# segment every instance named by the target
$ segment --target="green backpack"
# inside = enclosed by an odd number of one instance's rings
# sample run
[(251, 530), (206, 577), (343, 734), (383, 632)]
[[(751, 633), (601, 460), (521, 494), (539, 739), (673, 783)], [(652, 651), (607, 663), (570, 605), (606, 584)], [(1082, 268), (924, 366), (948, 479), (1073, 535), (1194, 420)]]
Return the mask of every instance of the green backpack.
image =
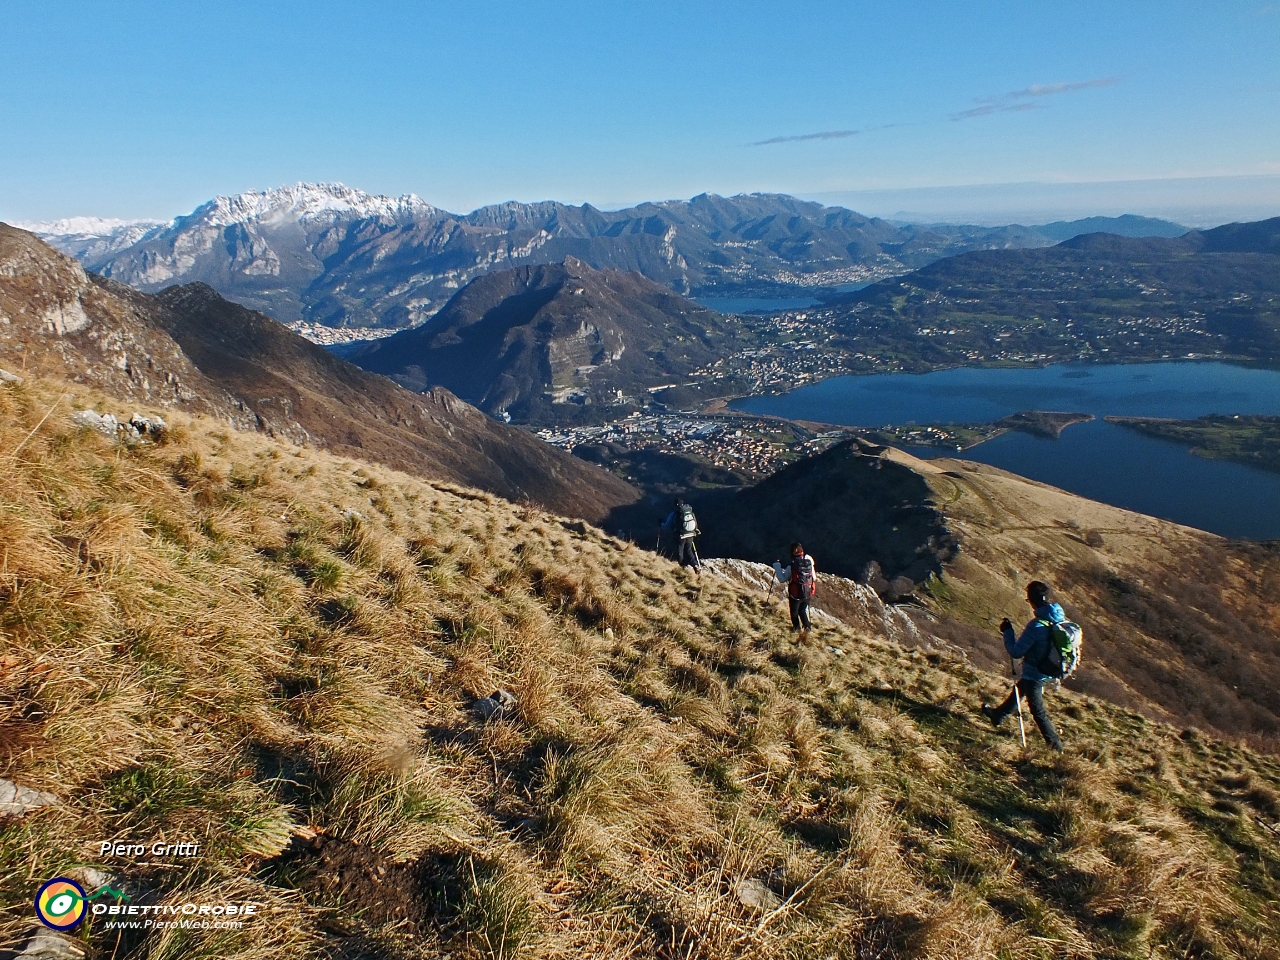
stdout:
[(1047, 654), (1039, 666), (1041, 672), (1052, 678), (1065, 679), (1073, 675), (1079, 666), (1082, 650), (1083, 631), (1079, 625), (1070, 621), (1055, 622), (1044, 620), (1039, 620), (1048, 630), (1049, 638)]

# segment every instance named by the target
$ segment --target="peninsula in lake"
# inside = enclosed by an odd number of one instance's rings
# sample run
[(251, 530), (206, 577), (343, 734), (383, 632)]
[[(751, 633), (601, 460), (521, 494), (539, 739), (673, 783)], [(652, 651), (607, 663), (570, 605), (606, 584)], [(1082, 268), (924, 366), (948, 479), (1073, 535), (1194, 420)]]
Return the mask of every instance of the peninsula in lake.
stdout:
[(1207, 458), (1232, 461), (1280, 473), (1280, 416), (1242, 415), (1212, 415), (1190, 420), (1113, 416), (1104, 417), (1107, 421), (1133, 429), (1150, 436), (1190, 446), (1192, 454)]

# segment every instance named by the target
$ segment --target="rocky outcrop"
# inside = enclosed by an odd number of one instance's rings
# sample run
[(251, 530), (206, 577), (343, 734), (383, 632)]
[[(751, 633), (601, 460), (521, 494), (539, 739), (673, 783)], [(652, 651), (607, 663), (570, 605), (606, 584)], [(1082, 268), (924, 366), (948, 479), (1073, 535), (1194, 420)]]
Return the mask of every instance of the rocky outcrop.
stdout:
[[(312, 443), (424, 476), (477, 487), (512, 500), (526, 499), (559, 513), (600, 521), (610, 510), (639, 499), (639, 492), (611, 474), (487, 417), (442, 388), (420, 395), (340, 359), (264, 315), (227, 301), (205, 283), (170, 288), (154, 297), (86, 273), (75, 261), (54, 251), (31, 234), (0, 224), (0, 361), (7, 368), (87, 385), (128, 404), (212, 415), (241, 429), (260, 430), (300, 444)], [(79, 412), (84, 424), (122, 440), (154, 439), (150, 416)], [(81, 324), (71, 305), (81, 305), (86, 322)], [(47, 322), (56, 307), (61, 325)]]
[(155, 309), (149, 298), (86, 273), (78, 262), (53, 250), (31, 234), (0, 223), (0, 358), (7, 366), (29, 374), (47, 375), (97, 387), (122, 400), (164, 408), (175, 408), (221, 416), (243, 427), (253, 426), (226, 391), (206, 379), (155, 321)]
[(138, 413), (133, 414), (128, 420), (123, 420), (110, 413), (99, 414), (91, 410), (80, 410), (73, 413), (71, 417), (72, 422), (97, 431), (112, 439), (127, 443), (162, 440), (167, 435), (168, 427), (161, 417), (146, 417)]
[[(945, 645), (942, 641), (921, 632), (910, 618), (893, 606), (883, 602), (874, 589), (846, 578), (819, 572), (812, 612), (820, 627), (824, 616), (873, 635), (883, 636), (906, 648), (934, 649)], [(702, 561), (704, 572), (757, 589), (761, 598), (778, 604), (780, 613), (785, 613), (786, 586), (776, 583), (773, 568), (767, 564), (735, 559), (707, 558)]]
[(87, 956), (86, 948), (72, 936), (54, 931), (32, 927), (26, 939), (15, 952), (7, 955), (16, 960), (81, 960)]

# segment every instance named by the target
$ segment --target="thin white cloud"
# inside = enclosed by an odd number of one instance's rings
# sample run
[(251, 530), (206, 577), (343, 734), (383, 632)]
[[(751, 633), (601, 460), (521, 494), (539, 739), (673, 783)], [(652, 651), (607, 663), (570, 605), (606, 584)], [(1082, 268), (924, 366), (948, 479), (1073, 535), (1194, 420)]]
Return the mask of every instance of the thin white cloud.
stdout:
[(886, 130), (909, 125), (901, 123), (890, 123), (860, 129), (838, 130), (825, 131), (800, 135), (778, 136), (748, 144), (753, 147), (795, 142), (831, 140), (847, 138), (877, 131)]
[(1040, 97), (1086, 89), (1112, 86), (1118, 83), (1121, 79), (1118, 75), (1084, 81), (1074, 82), (1065, 82), (1043, 85), (1033, 85), (1022, 90), (1008, 94), (1008, 98), (1025, 98)]
[(978, 106), (950, 115), (951, 120), (964, 120), (1000, 112), (1015, 112), (1039, 109), (1042, 105), (1038, 101), (1044, 98), (1086, 89), (1109, 87), (1121, 82), (1119, 75), (1082, 81), (1037, 84), (996, 97), (985, 98), (977, 101)]
[(999, 112), (1036, 110), (1044, 108), (1040, 104), (1020, 102), (1018, 103), (985, 103), (979, 106), (951, 115), (952, 120), (966, 119), (983, 116)]
[(753, 146), (761, 146), (792, 142), (841, 139), (858, 135), (862, 132), (858, 130), (832, 130), (801, 135), (785, 136), (778, 136), (749, 144)]

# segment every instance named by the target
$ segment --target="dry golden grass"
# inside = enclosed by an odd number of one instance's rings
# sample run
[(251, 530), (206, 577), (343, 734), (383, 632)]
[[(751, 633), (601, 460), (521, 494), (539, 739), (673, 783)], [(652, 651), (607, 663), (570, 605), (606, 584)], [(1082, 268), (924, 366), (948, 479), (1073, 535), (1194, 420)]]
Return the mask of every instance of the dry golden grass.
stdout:
[[(55, 415), (12, 457), (63, 385), (0, 386), (0, 628), (3, 632), (2, 776), (58, 795), (60, 805), (0, 822), (0, 942), (22, 939), (39, 881), (89, 866), (104, 869), (159, 903), (230, 890), (270, 907), (241, 931), (169, 932), (113, 941), (92, 923), (80, 935), (104, 957), (797, 957), (1277, 957), (1273, 931), (1280, 929), (1280, 772), (1271, 759), (1070, 694), (1052, 703), (1072, 752), (1059, 759), (974, 721), (977, 703), (1003, 692), (1002, 681), (950, 655), (928, 657), (848, 626), (825, 627), (802, 649), (755, 591), (705, 575), (701, 584), (668, 562), (588, 527), (474, 491), (428, 482), (195, 420), (176, 422), (167, 444), (122, 448)], [(97, 856), (98, 840), (200, 840), (203, 854), (191, 863), (115, 861)], [(502, 687), (519, 698), (515, 714), (483, 723), (468, 705)]]

